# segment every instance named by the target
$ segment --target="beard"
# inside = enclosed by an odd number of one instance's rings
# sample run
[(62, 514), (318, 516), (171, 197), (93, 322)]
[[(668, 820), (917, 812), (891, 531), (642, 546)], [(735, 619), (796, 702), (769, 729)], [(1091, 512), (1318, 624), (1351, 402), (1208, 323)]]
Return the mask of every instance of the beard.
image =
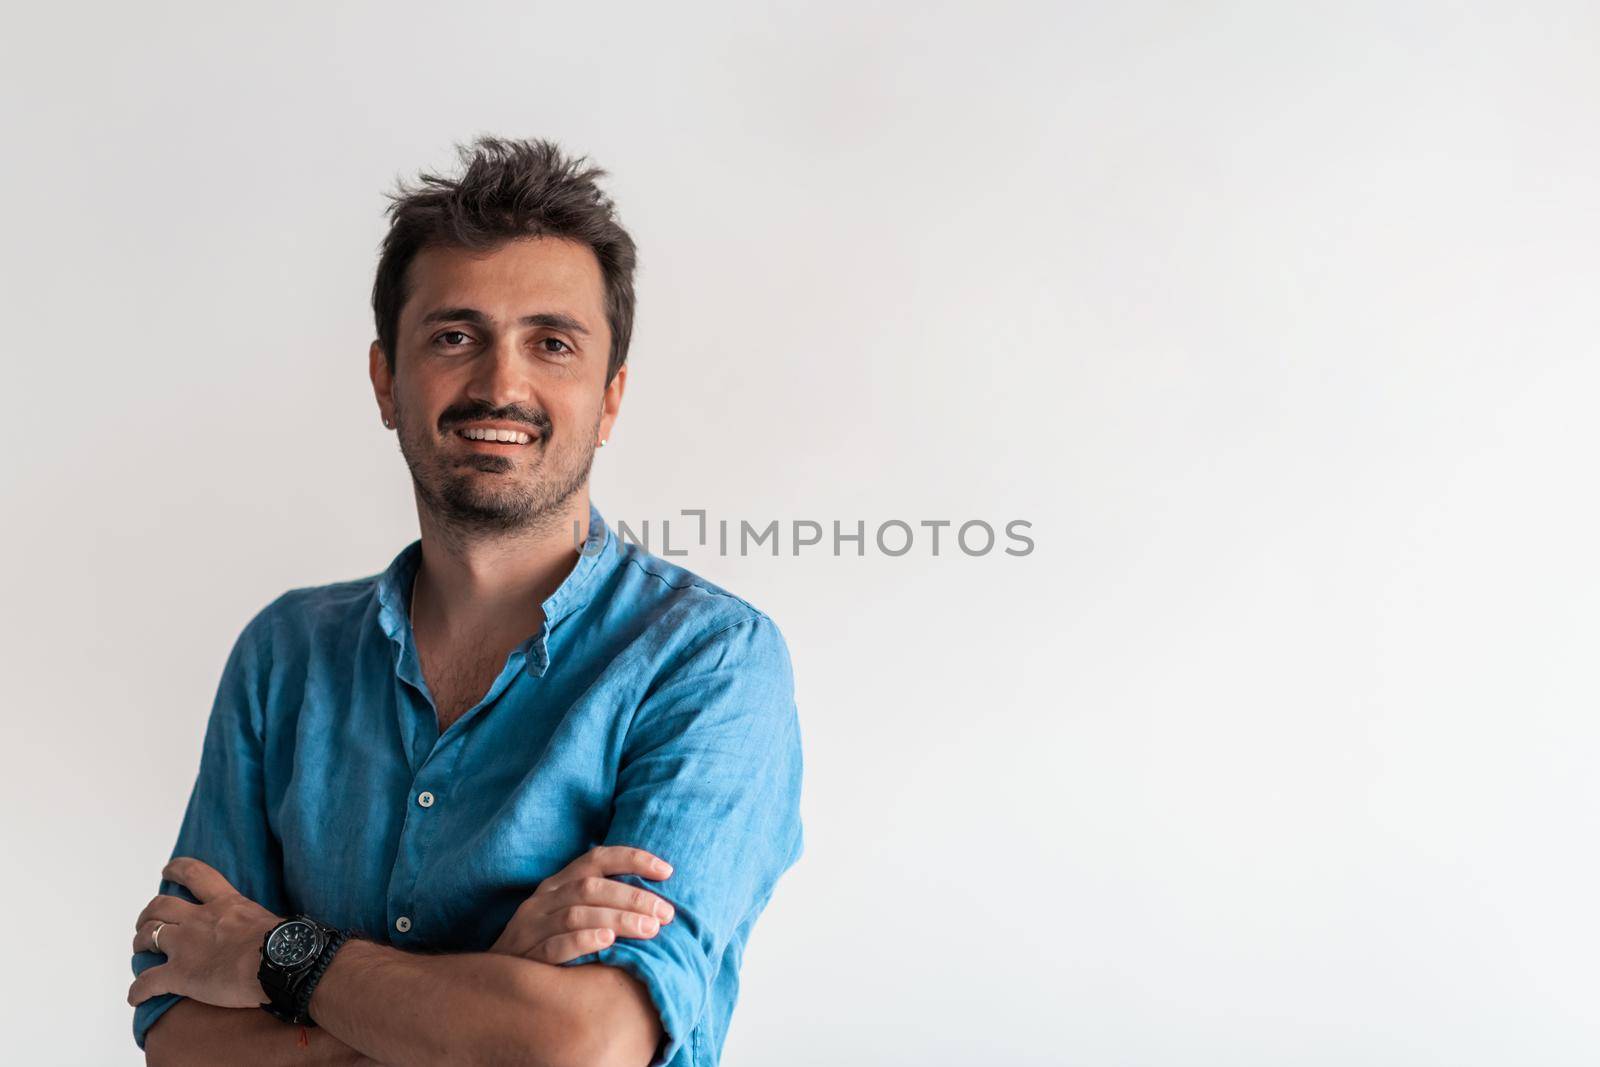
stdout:
[(466, 535), (515, 533), (545, 535), (560, 526), (569, 502), (586, 484), (593, 464), (600, 420), (598, 415), (592, 432), (569, 444), (556, 443), (547, 428), (528, 449), (528, 455), (507, 456), (482, 454), (448, 455), (436, 431), (410, 427), (398, 403), (395, 408), (396, 433), (420, 501), (438, 521)]

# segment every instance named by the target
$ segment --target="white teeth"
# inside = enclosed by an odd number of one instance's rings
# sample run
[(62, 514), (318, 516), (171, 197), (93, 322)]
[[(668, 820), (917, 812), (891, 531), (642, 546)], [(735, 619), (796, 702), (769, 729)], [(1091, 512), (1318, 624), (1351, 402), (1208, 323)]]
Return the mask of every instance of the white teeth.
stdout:
[(460, 431), (461, 435), (469, 439), (524, 444), (530, 443), (532, 439), (531, 435), (519, 431), (475, 428), (469, 428)]

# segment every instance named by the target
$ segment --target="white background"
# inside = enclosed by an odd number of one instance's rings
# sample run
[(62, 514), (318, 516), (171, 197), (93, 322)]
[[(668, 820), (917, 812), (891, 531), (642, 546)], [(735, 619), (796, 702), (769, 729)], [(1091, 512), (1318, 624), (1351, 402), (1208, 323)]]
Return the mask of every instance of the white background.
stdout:
[(133, 917), (155, 891), (196, 771), (204, 723), (226, 653), (249, 616), (287, 588), (375, 574), (417, 533), (409, 477), (366, 381), (372, 271), (394, 180), (453, 163), (452, 143), (480, 133), (551, 137), (600, 163), (641, 250), (639, 318), (623, 415), (594, 472), (594, 499), (612, 523), (702, 508), (735, 521), (1030, 520), (1031, 556), (910, 553), (729, 558), (700, 549), (683, 562), (770, 612), (792, 645), (806, 750), (806, 855), (782, 882), (749, 947), (726, 1064), (1571, 1065), (1600, 1060), (1597, 793), (1596, 369), (1600, 26), (1592, 4), (548, 5), (520, 3), (36, 6), (8, 17), (4, 131), (3, 553), (5, 1059), (18, 1063), (137, 1063), (126, 1003)]

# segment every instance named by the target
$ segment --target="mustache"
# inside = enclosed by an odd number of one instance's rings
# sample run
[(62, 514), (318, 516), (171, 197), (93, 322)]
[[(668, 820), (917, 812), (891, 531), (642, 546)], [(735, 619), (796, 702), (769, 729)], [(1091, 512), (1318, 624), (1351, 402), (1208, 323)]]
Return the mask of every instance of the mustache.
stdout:
[(495, 421), (518, 422), (537, 430), (541, 437), (548, 437), (553, 428), (550, 417), (541, 410), (531, 412), (518, 408), (496, 409), (485, 407), (451, 408), (441, 416), (440, 423), (442, 432), (450, 432), (464, 424), (476, 421)]

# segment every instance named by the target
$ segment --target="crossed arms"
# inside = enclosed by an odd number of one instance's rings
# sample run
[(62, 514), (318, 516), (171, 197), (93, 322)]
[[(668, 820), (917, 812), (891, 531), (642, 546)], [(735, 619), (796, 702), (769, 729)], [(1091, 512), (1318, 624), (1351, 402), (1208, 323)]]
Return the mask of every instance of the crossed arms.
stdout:
[(660, 878), (671, 870), (644, 850), (602, 845), (543, 882), (518, 910), (488, 953), (413, 954), (361, 939), (343, 946), (314, 992), (310, 1010), (320, 1026), (303, 1030), (250, 1007), (266, 998), (253, 974), (261, 938), (280, 918), (239, 894), (215, 868), (191, 858), (176, 858), (162, 874), (190, 889), (197, 904), (159, 894), (139, 917), (134, 950), (152, 949), (152, 930), (162, 921), (169, 963), (145, 971), (129, 991), (134, 1004), (162, 991), (185, 994), (149, 1029), (146, 1061), (154, 1066), (246, 1061), (261, 1064), (431, 1064), (646, 1065), (662, 1037), (660, 1019), (642, 982), (620, 969), (604, 965), (558, 966), (624, 936), (650, 937), (675, 914), (672, 906), (653, 893), (604, 878), (606, 872)]

